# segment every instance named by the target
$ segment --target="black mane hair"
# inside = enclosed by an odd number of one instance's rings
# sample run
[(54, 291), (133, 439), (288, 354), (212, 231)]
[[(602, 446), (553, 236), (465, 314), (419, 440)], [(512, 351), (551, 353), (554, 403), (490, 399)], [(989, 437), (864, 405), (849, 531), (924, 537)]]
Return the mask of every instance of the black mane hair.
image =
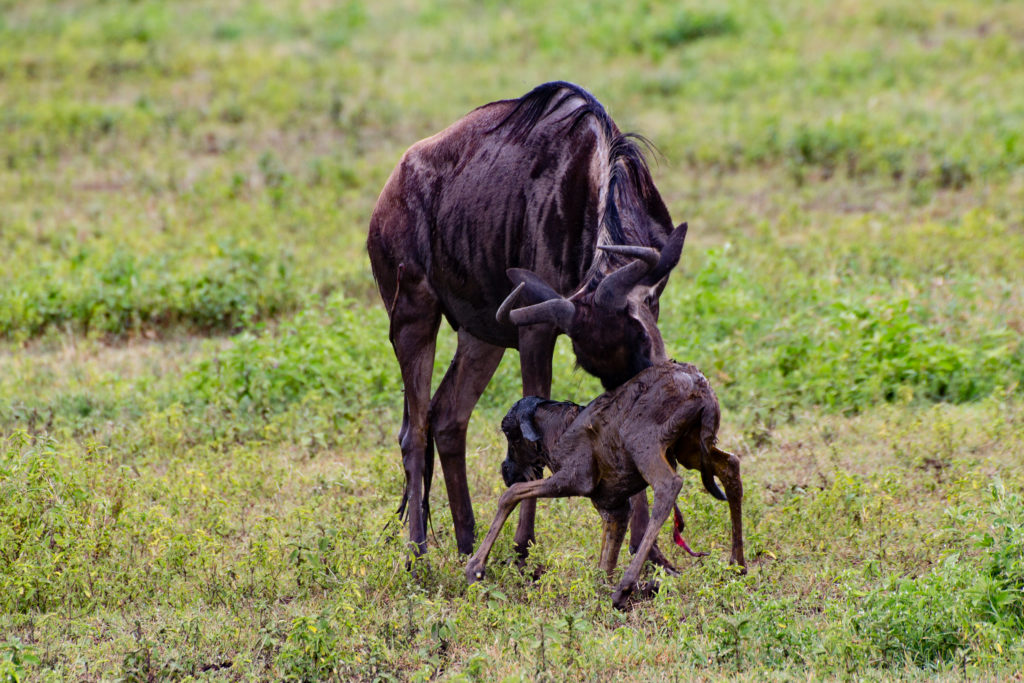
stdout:
[(667, 211), (656, 190), (644, 150), (658, 151), (649, 140), (638, 134), (620, 132), (600, 102), (591, 94), (580, 86), (565, 81), (555, 81), (540, 85), (517, 100), (514, 108), (490, 130), (494, 132), (504, 129), (510, 142), (523, 143), (548, 112), (555, 111), (572, 98), (581, 98), (584, 103), (557, 122), (569, 121), (569, 136), (589, 117), (597, 121), (609, 144), (609, 164), (611, 171), (608, 186), (604, 225), (611, 244), (636, 244), (636, 238), (630, 240), (620, 215), (623, 210), (633, 212), (655, 210), (658, 215), (651, 216), (672, 230), (671, 222)]

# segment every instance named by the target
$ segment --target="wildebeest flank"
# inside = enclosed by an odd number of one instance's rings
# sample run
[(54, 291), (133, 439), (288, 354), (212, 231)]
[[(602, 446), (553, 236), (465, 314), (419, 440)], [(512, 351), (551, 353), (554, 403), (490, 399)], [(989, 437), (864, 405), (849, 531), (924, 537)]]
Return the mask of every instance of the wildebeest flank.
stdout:
[[(560, 332), (570, 335), (579, 365), (599, 378), (607, 389), (617, 386), (648, 366), (666, 359), (664, 345), (657, 327), (658, 299), (682, 250), (686, 226), (675, 230), (635, 139), (622, 134), (597, 100), (579, 86), (561, 82), (542, 85), (517, 100), (498, 101), (478, 108), (443, 131), (412, 146), (389, 177), (372, 215), (367, 245), (373, 273), (390, 318), (390, 337), (400, 366), (405, 390), (403, 421), (399, 435), (406, 480), (401, 511), (408, 510), (411, 543), (416, 554), (424, 552), (434, 444), (439, 452), (460, 552), (472, 552), (474, 521), (465, 472), (465, 438), (470, 414), (507, 348), (519, 348), (524, 395), (549, 396), (554, 342)], [(429, 395), (437, 330), (443, 315), (458, 333), (458, 345), (454, 359), (433, 398)], [(533, 505), (524, 505), (515, 541), (523, 554), (533, 537)], [(646, 526), (646, 502), (636, 506), (635, 528)]]
[[(629, 499), (650, 485), (654, 491), (654, 503), (650, 520), (638, 550), (612, 597), (615, 605), (623, 608), (638, 579), (640, 570), (660, 528), (673, 508), (683, 480), (675, 471), (676, 464), (701, 471), (704, 485), (714, 496), (728, 499), (732, 528), (731, 562), (745, 567), (742, 536), (742, 487), (738, 457), (715, 447), (720, 418), (719, 403), (708, 381), (695, 366), (670, 361), (644, 370), (627, 383), (598, 397), (585, 408), (569, 402), (546, 401), (533, 397), (523, 398), (509, 412), (501, 424), (510, 445), (501, 473), (510, 487), (502, 496), (490, 530), (465, 570), (470, 583), (482, 578), (487, 556), (509, 514), (519, 502), (540, 497), (584, 496), (590, 498), (604, 522), (600, 567), (610, 574), (614, 570), (625, 533), (630, 509)], [(717, 475), (726, 489), (724, 497), (715, 485), (712, 476)], [(552, 477), (538, 481), (544, 466), (552, 470)]]

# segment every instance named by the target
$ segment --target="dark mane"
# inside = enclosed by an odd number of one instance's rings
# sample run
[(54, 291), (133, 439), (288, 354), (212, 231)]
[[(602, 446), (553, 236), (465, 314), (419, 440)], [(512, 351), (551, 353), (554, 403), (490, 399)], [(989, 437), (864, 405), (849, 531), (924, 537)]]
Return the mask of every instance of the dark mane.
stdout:
[(622, 212), (637, 213), (650, 210), (653, 199), (661, 215), (653, 216), (660, 222), (666, 222), (671, 231), (671, 222), (655, 187), (643, 147), (656, 152), (651, 142), (638, 134), (620, 132), (600, 102), (592, 95), (578, 85), (562, 81), (555, 81), (538, 86), (517, 100), (514, 108), (492, 128), (491, 132), (504, 130), (510, 142), (523, 143), (548, 112), (555, 111), (572, 98), (581, 98), (585, 103), (557, 122), (569, 121), (568, 134), (572, 134), (579, 125), (590, 116), (596, 120), (609, 143), (609, 165), (611, 169), (605, 211), (604, 226), (611, 244), (635, 244), (637, 236), (628, 234), (622, 220)]

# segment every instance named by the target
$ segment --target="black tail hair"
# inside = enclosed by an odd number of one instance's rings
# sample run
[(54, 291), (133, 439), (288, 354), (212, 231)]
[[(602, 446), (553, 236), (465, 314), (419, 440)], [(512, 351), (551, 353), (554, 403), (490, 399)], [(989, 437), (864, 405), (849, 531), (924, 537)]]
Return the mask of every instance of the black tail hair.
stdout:
[(726, 501), (727, 497), (718, 486), (714, 479), (714, 473), (707, 442), (709, 439), (713, 442), (715, 438), (713, 431), (709, 434), (705, 434), (704, 416), (705, 410), (702, 406), (700, 414), (701, 432), (698, 438), (701, 452), (700, 469), (702, 483), (709, 494), (716, 499)]
[[(423, 476), (424, 488), (422, 502), (425, 515), (425, 522), (436, 544), (437, 540), (433, 526), (429, 500), (434, 466), (434, 443), (430, 429), (428, 427), (425, 454), (425, 464)], [(406, 481), (398, 508), (395, 513), (401, 524), (405, 523), (408, 516), (409, 482)], [(386, 523), (381, 535), (385, 534), (393, 521), (393, 518)]]
[[(578, 85), (561, 80), (540, 85), (518, 99), (510, 112), (491, 128), (490, 132), (505, 131), (508, 142), (523, 143), (548, 112), (554, 112), (572, 98), (581, 98), (584, 104), (567, 113), (559, 122), (569, 124), (566, 134), (570, 135), (588, 118), (597, 122), (610, 146), (608, 162), (611, 168), (605, 211), (605, 225), (612, 244), (634, 244), (637, 235), (627, 235), (619, 210), (655, 198), (657, 193), (644, 152), (645, 147), (648, 151), (658, 153), (653, 144), (642, 135), (620, 132), (603, 106), (593, 95)], [(654, 217), (667, 225), (670, 231), (672, 226), (666, 209), (658, 197), (659, 208)], [(647, 246), (661, 246), (656, 243)]]

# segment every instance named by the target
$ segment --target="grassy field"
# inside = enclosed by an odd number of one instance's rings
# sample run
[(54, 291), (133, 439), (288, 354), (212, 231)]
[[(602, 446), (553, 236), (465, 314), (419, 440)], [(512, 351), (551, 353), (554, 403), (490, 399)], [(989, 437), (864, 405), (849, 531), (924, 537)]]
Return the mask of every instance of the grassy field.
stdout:
[[(1001, 1), (671, 2), (425, 2), (0, 0), (0, 681), (117, 679), (578, 680), (1021, 678), (1024, 668), (1024, 5)], [(660, 150), (652, 171), (675, 220), (689, 220), (689, 243), (662, 301), (662, 329), (671, 355), (702, 367), (723, 400), (723, 446), (743, 456), (748, 576), (727, 567), (728, 516), (689, 472), (681, 497), (691, 544), (712, 554), (698, 561), (668, 550), (684, 572), (628, 614), (610, 608), (611, 584), (596, 569), (601, 523), (586, 500), (557, 500), (539, 505), (538, 541), (525, 574), (512, 564), (511, 529), (498, 541), (486, 581), (466, 587), (441, 484), (435, 487), (429, 559), (412, 577), (394, 515), (403, 479), (397, 443), (402, 388), (363, 245), (376, 194), (405, 148), (485, 101), (513, 97), (554, 78), (578, 82), (599, 97), (622, 128), (648, 136)], [(470, 484), (481, 534), (496, 507), (504, 445), (497, 422), (518, 395), (518, 358), (509, 350), (470, 425)], [(556, 349), (554, 397), (587, 401), (599, 392), (598, 382), (578, 371), (564, 338)], [(455, 349), (452, 333), (443, 331), (434, 382)]]

